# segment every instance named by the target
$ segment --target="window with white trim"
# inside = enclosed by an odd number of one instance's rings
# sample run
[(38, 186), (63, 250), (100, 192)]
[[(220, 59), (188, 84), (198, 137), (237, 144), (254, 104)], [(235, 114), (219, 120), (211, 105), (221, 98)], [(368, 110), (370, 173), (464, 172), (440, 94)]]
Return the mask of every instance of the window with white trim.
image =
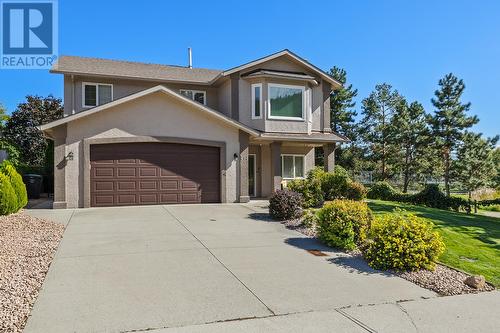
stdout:
[(90, 83), (84, 82), (82, 85), (82, 91), (83, 89), (82, 96), (83, 96), (82, 101), (83, 107), (93, 107), (108, 103), (113, 100), (113, 84), (94, 83)]
[(182, 89), (180, 90), (180, 94), (181, 94), (188, 98), (192, 100), (200, 103), (206, 105), (206, 93), (205, 91), (193, 90)]
[(278, 84), (273, 84), (269, 83), (268, 89), (269, 119), (299, 120), (304, 120), (305, 100), (305, 86), (298, 86)]
[(262, 117), (262, 84), (260, 83), (258, 84), (252, 84), (251, 88), (252, 90), (252, 119), (261, 119)]
[(305, 159), (304, 155), (281, 155), (282, 177), (284, 179), (304, 178)]

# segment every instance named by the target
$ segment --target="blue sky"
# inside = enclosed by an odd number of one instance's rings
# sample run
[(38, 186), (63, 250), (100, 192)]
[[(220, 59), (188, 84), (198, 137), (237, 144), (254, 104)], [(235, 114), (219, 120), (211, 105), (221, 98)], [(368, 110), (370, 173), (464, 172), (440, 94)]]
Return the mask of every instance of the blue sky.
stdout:
[[(377, 83), (388, 82), (410, 100), (417, 100), (424, 104), (428, 112), (432, 111), (430, 100), (440, 77), (451, 71), (466, 82), (464, 101), (472, 102), (472, 113), (478, 115), (481, 121), (474, 129), (490, 136), (500, 133), (500, 1), (330, 1), (147, 1), (87, 0), (83, 1), (59, 0), (59, 54), (86, 56), (170, 64), (185, 65), (187, 61), (186, 48), (192, 46), (194, 66), (221, 69), (229, 68), (283, 49), (288, 48), (325, 70), (335, 65), (347, 69), (349, 81), (360, 91), (358, 101), (367, 96)], [(0, 100), (10, 112), (29, 94), (62, 96), (62, 77), (44, 70), (0, 70)]]

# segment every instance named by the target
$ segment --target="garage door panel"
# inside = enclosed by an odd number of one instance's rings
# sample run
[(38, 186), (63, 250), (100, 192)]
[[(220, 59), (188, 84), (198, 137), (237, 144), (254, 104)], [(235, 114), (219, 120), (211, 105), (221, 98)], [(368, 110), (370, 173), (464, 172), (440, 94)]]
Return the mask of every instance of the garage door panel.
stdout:
[(180, 194), (181, 198), (181, 201), (184, 203), (198, 203), (199, 201), (199, 197), (197, 193), (182, 193)]
[(118, 181), (116, 182), (117, 186), (117, 191), (133, 191), (137, 189), (137, 186), (136, 181)]
[(220, 150), (216, 147), (210, 147), (180, 144), (150, 143), (135, 143), (131, 144), (115, 144), (91, 145), (91, 206), (133, 205), (215, 202), (220, 202)]
[(106, 177), (113, 177), (114, 175), (114, 169), (110, 167), (109, 168), (103, 167), (96, 167), (95, 169), (94, 176), (103, 178)]
[(132, 178), (136, 177), (136, 168), (134, 167), (120, 167), (116, 168), (116, 177), (121, 178)]
[(99, 194), (92, 197), (92, 206), (110, 206), (114, 205), (114, 196), (113, 194), (107, 195)]
[(163, 204), (173, 204), (180, 203), (179, 196), (178, 194), (174, 193), (161, 193), (160, 196), (160, 203)]
[(94, 182), (94, 191), (114, 191), (114, 182), (110, 181), (98, 181)]
[(158, 204), (158, 194), (154, 193), (149, 193), (147, 194), (138, 194), (139, 200), (139, 204)]
[(139, 180), (139, 190), (158, 190), (158, 183), (156, 180), (150, 181), (145, 181), (141, 180), (140, 182)]
[(136, 195), (137, 194), (117, 194), (116, 197), (116, 204), (119, 205), (133, 205), (137, 204)]
[(175, 179), (173, 180), (164, 180), (160, 181), (160, 189), (163, 190), (177, 190), (180, 188), (179, 184), (179, 180)]
[(153, 167), (140, 167), (139, 170), (139, 177), (156, 177), (158, 176), (158, 172), (157, 168)]

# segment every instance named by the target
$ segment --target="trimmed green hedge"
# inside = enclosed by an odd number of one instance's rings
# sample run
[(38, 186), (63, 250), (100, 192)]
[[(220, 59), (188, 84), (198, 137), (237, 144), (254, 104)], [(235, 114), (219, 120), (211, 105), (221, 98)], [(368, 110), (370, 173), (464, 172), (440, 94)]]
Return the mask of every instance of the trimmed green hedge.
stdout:
[(410, 194), (402, 193), (393, 188), (388, 182), (377, 182), (368, 191), (367, 197), (371, 199), (375, 199), (408, 203), (416, 205), (421, 205), (434, 208), (458, 211), (462, 210), (469, 213), (471, 211), (472, 203), (468, 200), (457, 197), (447, 197), (439, 188), (438, 184), (428, 184), (422, 191), (415, 194)]
[(12, 164), (5, 160), (0, 166), (0, 172), (1, 172), (8, 177), (16, 195), (16, 211), (26, 206), (28, 202), (26, 187), (23, 181), (22, 177), (16, 170)]
[(7, 215), (12, 213), (17, 212), (18, 200), (15, 191), (10, 182), (9, 177), (0, 172), (0, 215)]

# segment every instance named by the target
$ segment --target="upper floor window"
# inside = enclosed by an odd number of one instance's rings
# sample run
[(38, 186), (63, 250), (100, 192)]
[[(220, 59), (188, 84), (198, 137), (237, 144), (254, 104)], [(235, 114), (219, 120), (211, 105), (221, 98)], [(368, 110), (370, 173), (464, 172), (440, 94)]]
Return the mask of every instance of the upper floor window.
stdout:
[(269, 111), (269, 118), (273, 119), (304, 120), (304, 113), (305, 87), (301, 86), (286, 85), (280, 84), (269, 84), (268, 87)]
[(253, 84), (252, 87), (252, 119), (261, 119), (262, 117), (262, 84)]
[(113, 87), (111, 84), (91, 83), (83, 83), (83, 107), (93, 107), (111, 102), (113, 99)]
[(285, 179), (303, 178), (304, 176), (305, 162), (304, 155), (281, 155), (282, 177)]
[(206, 91), (192, 90), (181, 89), (180, 92), (181, 94), (194, 101), (196, 101), (202, 104), (206, 105)]

